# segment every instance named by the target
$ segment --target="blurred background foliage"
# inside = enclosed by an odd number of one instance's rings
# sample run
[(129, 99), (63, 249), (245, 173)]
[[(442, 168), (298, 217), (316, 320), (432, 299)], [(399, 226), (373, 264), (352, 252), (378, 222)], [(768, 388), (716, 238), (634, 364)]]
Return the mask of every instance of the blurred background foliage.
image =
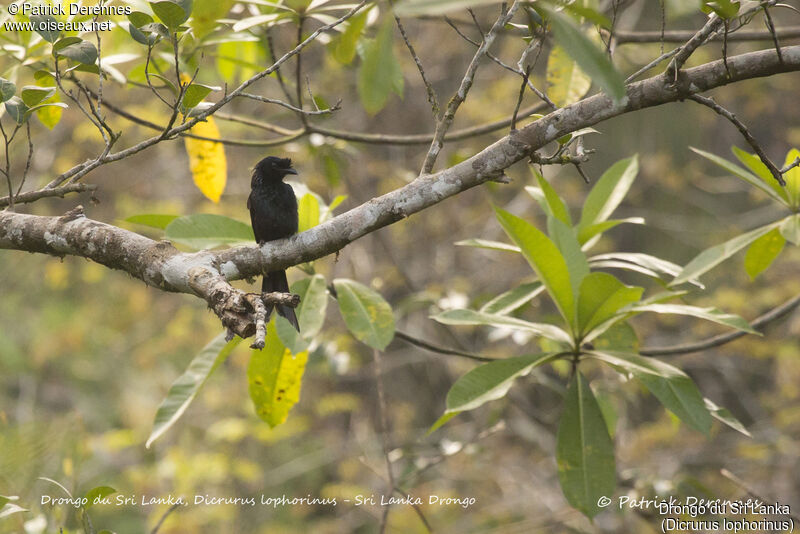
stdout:
[[(371, 350), (352, 339), (335, 309), (329, 311), (321, 342), (311, 349), (300, 400), (283, 425), (271, 429), (255, 415), (247, 391), (248, 350), (241, 344), (210, 380), (178, 424), (148, 450), (143, 447), (160, 401), (191, 359), (220, 329), (219, 321), (197, 298), (159, 292), (128, 276), (78, 258), (59, 259), (4, 250), (0, 264), (0, 495), (20, 495), (19, 504), (32, 512), (0, 520), (1, 532), (36, 531), (79, 530), (74, 508), (39, 506), (40, 495), (59, 493), (37, 477), (50, 477), (79, 495), (105, 484), (128, 496), (306, 496), (347, 498), (383, 494), (386, 486), (377, 417)], [(384, 365), (392, 457), (399, 486), (413, 495), (475, 497), (474, 506), (422, 506), (423, 514), (436, 532), (656, 532), (653, 512), (610, 509), (590, 523), (567, 504), (559, 488), (553, 451), (566, 374), (547, 367), (522, 380), (505, 399), (459, 416), (429, 437), (425, 432), (442, 413), (448, 387), (475, 363), (424, 351), (396, 339), (385, 352)], [(800, 460), (800, 316), (795, 312), (759, 337), (749, 336), (722, 347), (669, 360), (692, 375), (704, 395), (730, 410), (752, 433), (751, 439), (716, 423), (709, 438), (683, 427), (645, 391), (598, 367), (591, 370), (594, 388), (614, 426), (620, 494), (736, 499), (748, 492), (719, 472), (727, 468), (765, 498), (800, 506), (800, 480), (793, 468)], [(536, 183), (531, 170), (523, 162), (508, 170), (511, 184), (486, 184), (361, 239), (315, 265), (326, 278), (350, 277), (374, 288), (392, 304), (399, 329), (431, 342), (497, 358), (538, 351), (535, 341), (485, 328), (450, 328), (430, 321), (428, 315), (453, 307), (477, 306), (531, 274), (519, 256), (453, 245), (467, 238), (501, 239), (502, 231), (492, 215), (492, 203), (543, 224), (539, 207), (523, 188)], [(646, 217), (647, 225), (625, 225), (606, 234), (596, 250), (644, 251), (683, 265), (702, 249), (774, 219), (775, 203), (690, 151), (689, 145), (729, 158), (731, 145), (745, 147), (736, 129), (693, 103), (675, 103), (605, 121), (585, 143), (597, 151), (583, 168), (592, 179), (619, 159), (640, 153), (640, 176), (616, 215)], [(413, 180), (428, 146), (355, 144), (315, 134), (272, 148), (227, 145), (228, 183), (219, 203), (209, 201), (195, 188), (182, 141), (167, 143), (98, 170), (88, 178), (99, 190), (80, 199), (89, 217), (146, 233), (148, 229), (122, 221), (140, 213), (219, 213), (247, 222), (246, 202), (252, 165), (268, 153), (291, 156), (304, 184), (328, 201), (346, 194), (343, 211)], [(312, 45), (302, 57), (315, 96), (330, 105), (341, 98), (343, 110), (311, 121), (343, 131), (420, 134), (431, 130), (430, 108), (411, 58), (396, 34), (393, 45), (406, 83), (401, 97), (390, 96), (384, 109), (372, 117), (357, 103), (357, 63), (341, 65), (326, 46)], [(277, 507), (192, 506), (172, 513), (158, 532), (374, 532), (383, 510), (372, 506), (293, 506)], [(800, 143), (800, 109), (796, 105), (796, 75), (784, 75), (735, 84), (712, 95), (739, 115), (776, 160)], [(704, 278), (707, 288), (693, 303), (713, 306), (751, 319), (800, 292), (800, 249), (791, 246), (754, 282), (744, 273), (741, 253)], [(51, 131), (33, 121), (34, 156), (30, 179), (36, 186), (93, 155), (102, 145), (96, 130), (71, 108)], [(407, 19), (407, 32), (440, 96), (454, 93), (473, 51), (441, 20)], [(486, 60), (456, 121), (456, 128), (507, 118), (514, 109), (520, 81)], [(263, 40), (211, 46), (194, 57), (200, 83), (234, 86), (269, 60)], [(659, 346), (700, 339), (721, 331), (718, 325), (658, 315), (634, 319), (642, 346)], [(168, 506), (95, 506), (91, 511), (93, 525), (121, 533), (151, 530)], [(141, 118), (161, 124), (166, 118), (147, 89), (108, 81), (105, 98)], [(238, 99), (224, 111), (293, 128), (300, 126), (291, 110)], [(545, 169), (546, 176), (574, 210), (581, 205), (589, 188), (572, 167)], [(659, 29), (658, 2), (635, 1), (620, 12), (619, 28)], [(627, 73), (660, 53), (656, 43), (619, 45), (614, 62)], [(440, 164), (453, 164), (479, 151), (504, 131), (447, 144)], [(667, 28), (698, 28), (704, 17), (681, 2), (667, 1)], [(143, 53), (122, 28), (103, 33), (103, 54)], [(390, 532), (426, 531), (412, 507), (394, 506), (389, 521)], [(109, 114), (126, 147), (153, 131)], [(70, 198), (43, 200), (24, 209), (32, 214), (62, 214), (78, 202)], [(223, 138), (252, 139), (260, 134), (240, 123), (216, 119)], [(273, 29), (273, 42), (278, 51), (291, 49), (297, 29), (287, 23)], [(515, 58), (523, 42), (506, 36), (495, 45), (497, 56)], [(693, 55), (692, 65), (719, 58), (719, 45), (712, 44)], [(523, 313), (542, 321), (553, 311), (534, 302)], [(769, 46), (763, 43), (730, 43), (728, 54)], [(274, 77), (257, 86), (263, 94), (281, 97)], [(796, 13), (775, 12), (777, 25), (798, 23)], [(492, 22), (493, 7), (475, 11), (485, 28)], [(126, 76), (135, 76), (139, 61), (116, 66)], [(542, 82), (544, 61), (539, 62), (532, 79)], [(381, 26), (372, 19), (365, 32), (375, 36)], [(23, 161), (25, 147), (18, 145), (13, 157)], [(290, 269), (290, 281), (305, 275)], [(624, 281), (642, 283), (634, 274)]]

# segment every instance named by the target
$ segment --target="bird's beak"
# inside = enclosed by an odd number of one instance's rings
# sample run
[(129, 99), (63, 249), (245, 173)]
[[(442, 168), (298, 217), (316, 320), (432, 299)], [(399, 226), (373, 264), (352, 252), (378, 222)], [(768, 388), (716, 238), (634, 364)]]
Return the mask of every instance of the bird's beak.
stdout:
[(297, 175), (298, 173), (295, 169), (291, 168), (285, 170), (285, 174), (288, 174)]

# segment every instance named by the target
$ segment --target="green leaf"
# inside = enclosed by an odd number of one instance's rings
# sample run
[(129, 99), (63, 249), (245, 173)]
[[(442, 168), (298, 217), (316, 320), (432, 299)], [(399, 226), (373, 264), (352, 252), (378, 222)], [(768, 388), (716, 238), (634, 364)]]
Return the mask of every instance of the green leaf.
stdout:
[[(786, 193), (789, 200), (790, 206), (796, 209), (800, 207), (800, 167), (796, 166), (795, 167), (786, 172), (783, 176), (786, 182)], [(792, 149), (787, 154), (784, 165), (787, 166), (793, 163), (795, 159), (800, 158), (800, 151), (797, 149)]]
[(138, 215), (134, 215), (124, 219), (124, 221), (164, 230), (170, 223), (180, 217), (176, 215), (160, 214), (140, 214)]
[(130, 23), (139, 28), (147, 24), (153, 23), (154, 19), (148, 14), (143, 12), (138, 11), (134, 11), (127, 16)]
[(556, 45), (552, 49), (548, 58), (546, 76), (548, 87), (547, 96), (559, 107), (565, 107), (578, 101), (587, 94), (592, 84), (592, 80), (567, 53), (562, 46)]
[(612, 22), (606, 17), (594, 9), (575, 3), (564, 5), (565, 9), (574, 15), (581, 17), (605, 29), (612, 29)]
[(129, 32), (135, 41), (148, 46), (155, 44), (162, 36), (160, 31), (154, 31), (150, 28), (157, 26), (163, 27), (164, 33), (167, 33), (166, 27), (161, 24), (155, 24), (152, 17), (144, 13), (138, 12), (133, 12), (128, 16), (129, 22)]
[(268, 324), (264, 350), (253, 350), (247, 372), (250, 396), (259, 417), (273, 427), (285, 422), (290, 410), (299, 400), (302, 378), (309, 355), (305, 351), (292, 356), (291, 351), (283, 346), (276, 332), (276, 327), (274, 321)]
[(601, 177), (593, 187), (584, 203), (579, 227), (580, 231), (591, 225), (606, 221), (621, 202), (627, 193), (638, 173), (638, 156), (634, 155), (633, 157), (621, 160), (610, 167)]
[(704, 398), (704, 402), (706, 407), (712, 416), (724, 424), (748, 437), (753, 437), (750, 433), (739, 420), (736, 419), (727, 409), (720, 407), (708, 398)]
[(558, 353), (543, 353), (498, 360), (480, 365), (458, 379), (447, 394), (445, 415), (459, 413), (477, 408), (488, 402), (502, 398), (506, 395), (516, 378), (529, 374), (532, 369), (558, 357)]
[[(719, 156), (691, 147), (691, 150), (716, 164), (728, 172), (752, 185), (766, 193), (774, 199), (788, 206), (788, 198), (783, 190), (770, 174), (768, 179), (776, 182), (777, 190), (767, 181), (749, 172)], [(741, 161), (744, 158), (745, 152), (734, 147), (733, 152)]]
[(85, 510), (88, 509), (98, 501), (102, 500), (109, 495), (116, 493), (117, 490), (109, 486), (99, 486), (90, 490), (85, 494), (86, 504), (84, 507)]
[(33, 107), (39, 104), (43, 101), (51, 97), (55, 93), (56, 89), (53, 87), (25, 86), (21, 89), (21, 97), (24, 103), (29, 107)]
[(68, 36), (59, 40), (53, 44), (52, 48), (53, 56), (57, 55), (57, 52), (67, 46), (83, 42), (81, 38), (74, 36)]
[(333, 42), (331, 46), (331, 53), (335, 60), (344, 65), (350, 64), (355, 57), (357, 49), (357, 44), (360, 37), (365, 26), (370, 9), (367, 8), (349, 19), (345, 29)]
[(450, 413), (446, 413), (439, 417), (429, 429), (425, 435), (430, 435), (441, 427), (454, 417), (458, 415), (458, 412), (452, 412)]
[(520, 247), (523, 254), (542, 282), (568, 324), (573, 324), (575, 315), (574, 296), (566, 261), (564, 257), (554, 243), (543, 233), (526, 221), (499, 208), (495, 208), (496, 217), (509, 237)]
[(358, 91), (364, 109), (371, 115), (376, 114), (386, 105), (389, 95), (392, 90), (402, 97), (404, 81), (401, 68), (393, 51), (393, 35), (394, 23), (392, 17), (386, 17), (375, 40), (368, 40), (364, 45), (363, 61), (358, 74)]
[(674, 286), (699, 277), (736, 253), (757, 239), (766, 234), (779, 225), (780, 221), (756, 229), (731, 239), (723, 243), (709, 248), (700, 253), (687, 264), (669, 285)]
[(24, 103), (21, 98), (14, 96), (4, 103), (5, 108), (10, 117), (19, 124), (23, 124), (28, 118), (30, 109)]
[(87, 41), (80, 41), (60, 48), (56, 51), (56, 55), (69, 58), (70, 59), (83, 64), (94, 64), (97, 59), (98, 55), (95, 45)]
[(165, 230), (167, 239), (187, 246), (197, 250), (207, 249), (230, 244), (255, 241), (252, 229), (248, 224), (225, 216), (210, 214), (196, 214), (177, 218), (168, 224)]
[(179, 91), (175, 84), (170, 80), (168, 78), (157, 73), (150, 72), (149, 75), (152, 78), (156, 78), (164, 82), (165, 86), (170, 89), (172, 93), (178, 97)]
[(639, 341), (633, 328), (626, 322), (617, 322), (611, 326), (603, 333), (592, 341), (593, 346), (598, 350), (603, 350), (633, 352), (639, 351)]
[(572, 293), (576, 299), (579, 293), (579, 288), (585, 276), (589, 274), (589, 267), (587, 259), (580, 246), (571, 227), (556, 219), (549, 216), (548, 223), (551, 238), (561, 252), (566, 262), (572, 288)]
[[(586, 245), (589, 241), (607, 231), (621, 224), (645, 224), (645, 219), (640, 217), (631, 217), (623, 219), (616, 219), (608, 220), (593, 224), (583, 227), (579, 227), (578, 232), (578, 240), (581, 245)], [(583, 249), (591, 247), (592, 243)]]
[(222, 88), (195, 83), (191, 83), (188, 87), (186, 87), (183, 99), (182, 104), (185, 109), (190, 109), (196, 107), (210, 92), (219, 90)]
[(236, 337), (226, 342), (226, 333), (221, 333), (205, 346), (192, 360), (184, 373), (173, 382), (166, 397), (158, 408), (152, 430), (145, 444), (147, 448), (170, 428), (182, 415), (211, 375), (227, 358), (236, 346), (241, 342), (241, 338)]
[(611, 62), (607, 54), (590, 39), (586, 35), (570, 18), (560, 13), (540, 7), (538, 8), (547, 12), (556, 41), (575, 61), (582, 71), (592, 79), (611, 98), (618, 104), (626, 98), (626, 91), (624, 79)]
[(757, 335), (763, 335), (752, 328), (748, 322), (737, 315), (725, 313), (715, 308), (710, 307), (702, 308), (688, 305), (674, 304), (643, 304), (628, 308), (629, 311), (636, 312), (652, 312), (662, 314), (673, 314), (697, 317), (703, 319), (734, 328), (738, 330)]
[(753, 280), (762, 272), (769, 267), (782, 250), (786, 241), (777, 227), (752, 242), (746, 253), (744, 263), (746, 272)]
[(398, 16), (440, 15), (453, 11), (466, 9), (483, 5), (498, 4), (499, 0), (404, 0), (397, 3), (395, 10)]
[(678, 368), (653, 358), (646, 358), (634, 353), (603, 351), (592, 351), (587, 354), (613, 366), (622, 372), (633, 374), (663, 405), (688, 425), (707, 435), (711, 425), (711, 417), (702, 396), (691, 378)]
[(57, 29), (57, 25), (58, 21), (51, 15), (31, 15), (29, 18), (34, 25), (34, 30), (46, 41), (52, 43), (56, 41), (60, 35), (61, 32)]
[[(568, 210), (563, 202), (551, 185), (538, 171), (534, 170), (535, 175), (542, 191), (543, 191), (546, 205), (549, 209), (545, 211), (561, 221), (568, 226), (573, 225)], [(526, 191), (530, 192), (532, 188), (526, 187)]]
[(569, 345), (573, 342), (568, 333), (554, 325), (543, 323), (534, 323), (505, 315), (495, 315), (467, 309), (455, 309), (446, 311), (430, 317), (438, 322), (450, 325), (481, 325), (526, 331)]
[[(607, 261), (628, 263), (643, 268), (649, 276), (657, 277), (661, 274), (674, 277), (683, 269), (678, 265), (658, 257), (642, 253), (613, 252), (597, 255), (588, 259), (593, 269)], [(690, 280), (689, 282), (701, 288), (705, 287), (698, 280)], [(620, 266), (616, 266), (631, 270), (637, 270), (630, 267)], [(637, 272), (645, 272), (640, 270)]]
[(800, 245), (800, 214), (795, 214), (783, 219), (780, 224), (780, 233), (786, 240), (797, 246)]
[(691, 148), (697, 153), (716, 163), (735, 175), (750, 183), (785, 205), (788, 205), (788, 196), (786, 191), (774, 177), (758, 156), (751, 154), (733, 145), (732, 150), (733, 154), (757, 176), (757, 178), (750, 174), (746, 171), (720, 158), (721, 162), (715, 160), (716, 156)]
[(702, 10), (708, 14), (711, 10), (723, 19), (730, 19), (734, 17), (739, 13), (740, 5), (740, 0), (710, 0), (708, 1), (704, 1)]
[(320, 223), (320, 204), (316, 196), (310, 193), (307, 193), (298, 200), (298, 217), (299, 219), (298, 232), (303, 232), (316, 226)]
[(394, 336), (395, 326), (393, 313), (391, 307), (378, 293), (363, 285), (349, 279), (335, 279), (334, 284), (338, 298), (339, 309), (348, 328), (358, 340), (375, 349), (382, 350), (391, 342)]
[(201, 1), (193, 6), (192, 19), (192, 26), (193, 32), (198, 39), (201, 39), (211, 32), (218, 25), (217, 21), (226, 15), (233, 5), (234, 0), (217, 0), (213, 1)]
[(169, 28), (174, 31), (176, 29), (188, 19), (191, 14), (193, 4), (192, 0), (164, 0), (149, 3), (157, 17)]
[(586, 380), (580, 372), (576, 372), (569, 386), (557, 434), (556, 455), (560, 485), (568, 502), (590, 519), (602, 510), (597, 503), (601, 497), (613, 495), (616, 484), (614, 446), (601, 410)]
[(640, 300), (644, 289), (640, 287), (627, 286), (608, 273), (594, 272), (585, 277), (580, 287), (578, 302), (578, 325), (581, 333), (589, 332), (594, 327), (616, 315), (620, 309)]
[(545, 290), (545, 288), (541, 282), (535, 282), (522, 284), (515, 288), (498, 295), (482, 306), (479, 311), (483, 313), (500, 315), (504, 315), (515, 311)]
[(0, 78), (0, 102), (5, 102), (12, 98), (15, 94), (16, 90), (16, 85), (12, 82), (4, 78)]
[(241, 32), (256, 26), (262, 25), (273, 26), (269, 23), (274, 23), (280, 19), (285, 18), (285, 14), (281, 13), (269, 13), (245, 18), (237, 21), (232, 28), (234, 32)]
[(502, 242), (488, 240), (477, 238), (471, 238), (473, 239), (462, 240), (455, 243), (458, 246), (465, 246), (511, 252), (521, 252), (520, 247)]
[(278, 316), (276, 320), (277, 333), (283, 344), (294, 354), (308, 350), (310, 343), (322, 328), (328, 303), (328, 290), (324, 276), (317, 274), (313, 276), (298, 281), (291, 285), (291, 292), (300, 296), (301, 300), (295, 311), (300, 329), (299, 333), (285, 318)]

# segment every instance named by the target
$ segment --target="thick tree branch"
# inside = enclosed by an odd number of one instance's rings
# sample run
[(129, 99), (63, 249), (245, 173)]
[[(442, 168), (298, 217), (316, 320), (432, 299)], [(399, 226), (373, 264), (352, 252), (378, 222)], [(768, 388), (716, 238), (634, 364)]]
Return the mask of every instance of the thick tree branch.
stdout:
[[(121, 269), (153, 286), (163, 290), (195, 294), (210, 302), (218, 300), (216, 293), (220, 280), (230, 281), (259, 275), (265, 271), (285, 268), (322, 257), (340, 250), (360, 237), (437, 204), (450, 197), (495, 178), (511, 165), (529, 156), (536, 150), (566, 134), (628, 112), (686, 99), (690, 95), (724, 85), (753, 78), (800, 70), (800, 45), (782, 48), (782, 63), (773, 48), (728, 58), (728, 72), (721, 60), (680, 71), (677, 81), (663, 74), (628, 86), (626, 99), (618, 104), (601, 93), (554, 112), (509, 134), (470, 158), (452, 167), (434, 174), (421, 176), (406, 186), (371, 200), (314, 228), (284, 240), (217, 251), (182, 253), (167, 242), (157, 242), (129, 231), (85, 218), (81, 211), (60, 217), (47, 217), (7, 212), (0, 213), (0, 249), (13, 249), (61, 256), (74, 255), (88, 258), (114, 269)], [(232, 330), (240, 335), (252, 334), (256, 327), (254, 312), (248, 310)]]

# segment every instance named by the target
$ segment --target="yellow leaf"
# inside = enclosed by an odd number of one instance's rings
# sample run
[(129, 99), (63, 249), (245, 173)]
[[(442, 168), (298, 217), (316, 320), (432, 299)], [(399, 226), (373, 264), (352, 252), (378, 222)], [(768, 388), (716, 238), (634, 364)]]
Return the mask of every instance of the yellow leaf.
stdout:
[[(63, 111), (63, 108), (56, 106), (46, 106), (36, 110), (36, 114), (39, 119), (47, 128), (51, 130), (60, 122)], [(60, 99), (57, 93), (43, 103), (55, 103), (60, 102)]]
[(274, 321), (268, 324), (264, 350), (253, 350), (247, 372), (250, 395), (259, 417), (273, 427), (285, 422), (290, 410), (299, 400), (301, 383), (308, 357), (307, 351), (294, 355), (279, 340)]
[(560, 46), (554, 46), (548, 58), (547, 70), (548, 96), (558, 107), (563, 107), (579, 101), (587, 93), (591, 86), (592, 80)]
[[(215, 203), (219, 201), (221, 195), (225, 188), (227, 177), (227, 167), (224, 146), (218, 142), (185, 137), (185, 144), (189, 157), (191, 170), (195, 184), (204, 195)], [(205, 121), (200, 122), (191, 128), (190, 133), (207, 138), (217, 139), (220, 135), (218, 128), (212, 117), (208, 117)]]

